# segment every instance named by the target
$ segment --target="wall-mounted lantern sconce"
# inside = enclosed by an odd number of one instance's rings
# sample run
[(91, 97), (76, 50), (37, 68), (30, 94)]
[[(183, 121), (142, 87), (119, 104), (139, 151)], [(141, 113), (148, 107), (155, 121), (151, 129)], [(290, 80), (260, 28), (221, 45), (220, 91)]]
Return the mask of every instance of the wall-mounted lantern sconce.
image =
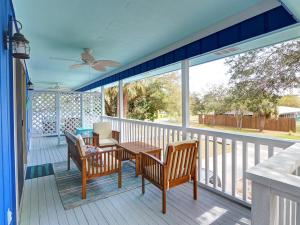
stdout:
[(15, 33), (14, 34), (11, 38), (9, 37), (8, 32), (5, 32), (4, 39), (4, 45), (6, 49), (9, 47), (10, 41), (12, 44), (12, 54), (14, 58), (21, 59), (29, 59), (30, 57), (30, 49), (29, 42), (22, 33), (18, 32), (22, 29), (22, 24), (18, 21), (16, 19), (16, 21), (19, 26), (19, 31)]
[(30, 79), (27, 83), (27, 90), (34, 90), (34, 85), (31, 81)]

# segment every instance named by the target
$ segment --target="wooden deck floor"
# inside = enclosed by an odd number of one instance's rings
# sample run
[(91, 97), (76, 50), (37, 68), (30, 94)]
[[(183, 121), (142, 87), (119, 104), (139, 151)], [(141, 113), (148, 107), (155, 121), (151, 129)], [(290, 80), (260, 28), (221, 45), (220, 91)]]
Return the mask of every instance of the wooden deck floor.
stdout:
[[(21, 210), (21, 225), (78, 225), (111, 224), (189, 224), (218, 224), (222, 225), (241, 224), (250, 224), (250, 210), (249, 210), (219, 196), (203, 189), (199, 188), (199, 199), (195, 202), (192, 197), (192, 184), (183, 185), (171, 190), (167, 192), (167, 215), (161, 214), (161, 193), (157, 188), (152, 185), (147, 185), (145, 195), (142, 195), (140, 189), (133, 190), (69, 210), (64, 210), (57, 190), (54, 175), (24, 181), (25, 183), (23, 199)], [(41, 164), (49, 162), (66, 161), (66, 145), (57, 146), (57, 139), (51, 138), (43, 138), (41, 139), (33, 139), (32, 146), (34, 146), (31, 151), (29, 157), (29, 165)]]

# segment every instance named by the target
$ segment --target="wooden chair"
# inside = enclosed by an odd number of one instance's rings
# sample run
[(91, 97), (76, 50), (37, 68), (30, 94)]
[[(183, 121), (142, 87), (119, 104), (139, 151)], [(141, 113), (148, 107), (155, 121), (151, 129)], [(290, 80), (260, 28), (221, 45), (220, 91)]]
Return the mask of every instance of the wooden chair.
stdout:
[[(69, 131), (66, 131), (65, 134), (68, 146), (68, 170), (70, 170), (70, 159), (72, 159), (75, 164), (81, 172), (82, 178), (82, 199), (86, 199), (86, 184), (88, 180), (94, 179), (99, 177), (108, 175), (114, 173), (118, 173), (118, 187), (121, 188), (122, 184), (122, 170), (121, 166), (122, 158), (122, 149), (104, 150), (92, 148), (91, 146), (86, 146), (85, 143), (89, 143), (93, 142), (92, 138), (82, 138), (80, 135), (76, 136)], [(89, 148), (94, 150), (91, 153), (89, 150)]]
[(112, 130), (112, 124), (109, 122), (99, 122), (93, 124), (93, 137), (94, 145), (100, 147), (100, 148), (113, 147), (117, 145), (120, 141), (120, 133), (121, 132)]
[(142, 177), (142, 192), (144, 195), (145, 189), (145, 179), (149, 180), (153, 184), (162, 190), (162, 209), (163, 213), (166, 213), (166, 191), (171, 188), (192, 180), (193, 180), (193, 196), (196, 201), (197, 197), (197, 188), (196, 161), (198, 149), (198, 141), (192, 140), (169, 144), (167, 147), (164, 162), (147, 153), (141, 153)]

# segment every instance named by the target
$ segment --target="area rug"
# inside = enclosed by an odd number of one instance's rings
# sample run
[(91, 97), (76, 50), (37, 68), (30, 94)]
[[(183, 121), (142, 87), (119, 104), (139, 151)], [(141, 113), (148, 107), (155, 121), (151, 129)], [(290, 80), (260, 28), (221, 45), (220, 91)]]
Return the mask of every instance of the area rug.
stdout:
[(81, 174), (75, 165), (76, 164), (71, 164), (71, 168), (68, 172), (67, 167), (67, 162), (54, 163), (54, 173), (56, 182), (61, 200), (63, 205), (66, 210), (74, 208), (97, 200), (106, 198), (115, 195), (137, 188), (141, 187), (141, 177), (135, 177), (135, 166), (131, 161), (126, 161), (122, 163), (122, 188), (118, 188), (118, 175), (117, 173), (101, 177), (87, 182), (87, 197), (84, 201), (81, 197), (82, 191), (81, 178)]
[(45, 176), (52, 175), (54, 174), (53, 167), (52, 163), (48, 163), (48, 164), (37, 165), (33, 166), (28, 166), (26, 170), (26, 180), (36, 178)]

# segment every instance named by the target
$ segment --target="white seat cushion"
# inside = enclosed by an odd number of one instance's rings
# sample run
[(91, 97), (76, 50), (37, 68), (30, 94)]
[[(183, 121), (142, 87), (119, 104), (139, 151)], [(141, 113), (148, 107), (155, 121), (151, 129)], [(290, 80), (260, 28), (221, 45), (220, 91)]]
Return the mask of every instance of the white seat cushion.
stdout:
[(102, 139), (107, 139), (112, 138), (112, 124), (109, 122), (97, 122), (99, 123), (94, 123), (93, 126), (93, 132), (99, 134), (99, 138)]
[(107, 146), (114, 145), (118, 144), (118, 141), (112, 138), (107, 138), (105, 139), (99, 139), (99, 145), (102, 146)]

